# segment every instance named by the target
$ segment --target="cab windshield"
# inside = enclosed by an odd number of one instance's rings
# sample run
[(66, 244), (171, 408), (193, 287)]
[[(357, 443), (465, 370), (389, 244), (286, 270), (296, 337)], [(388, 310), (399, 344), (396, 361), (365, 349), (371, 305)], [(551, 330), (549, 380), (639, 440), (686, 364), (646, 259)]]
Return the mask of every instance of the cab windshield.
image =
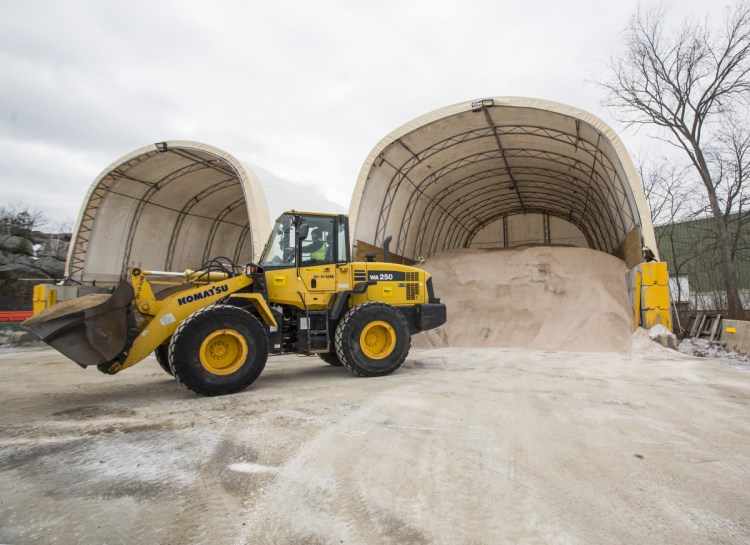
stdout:
[(296, 229), (293, 216), (289, 215), (283, 215), (276, 221), (266, 246), (260, 260), (261, 267), (288, 266), (295, 266), (296, 262), (295, 242), (296, 240)]
[(336, 217), (317, 215), (300, 215), (284, 214), (276, 221), (259, 263), (261, 267), (296, 267), (298, 262), (302, 266), (333, 263), (336, 261), (334, 251), (334, 242), (336, 222)]

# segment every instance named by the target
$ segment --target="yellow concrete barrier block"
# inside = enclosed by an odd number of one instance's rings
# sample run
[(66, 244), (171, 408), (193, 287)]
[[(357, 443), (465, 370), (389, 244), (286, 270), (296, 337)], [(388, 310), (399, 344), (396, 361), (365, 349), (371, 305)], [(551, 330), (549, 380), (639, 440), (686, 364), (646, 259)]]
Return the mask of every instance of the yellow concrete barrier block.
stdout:
[(646, 287), (644, 285), (641, 301), (641, 309), (661, 309), (668, 312), (670, 307), (670, 295), (668, 286), (655, 285)]
[(668, 286), (669, 277), (666, 262), (652, 262), (648, 263), (642, 263), (641, 266), (643, 278), (642, 282), (644, 286), (657, 285)]
[(32, 310), (35, 315), (50, 307), (56, 304), (57, 300), (57, 292), (53, 285), (41, 284), (34, 286)]
[(670, 309), (652, 309), (643, 311), (643, 318), (645, 323), (641, 325), (647, 329), (659, 324), (663, 325), (672, 331), (672, 323)]

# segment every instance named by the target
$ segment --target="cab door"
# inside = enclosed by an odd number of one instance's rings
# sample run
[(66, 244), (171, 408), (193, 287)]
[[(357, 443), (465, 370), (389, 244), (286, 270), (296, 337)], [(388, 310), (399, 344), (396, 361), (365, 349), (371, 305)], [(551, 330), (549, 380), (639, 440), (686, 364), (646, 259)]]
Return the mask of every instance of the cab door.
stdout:
[(337, 231), (339, 223), (336, 216), (319, 216), (310, 214), (302, 217), (300, 220), (308, 224), (308, 232), (306, 237), (298, 241), (299, 259), (300, 266), (299, 271), (300, 277), (307, 291), (312, 294), (332, 293), (336, 291), (336, 283)]
[(325, 265), (318, 265), (306, 267), (307, 266), (300, 267), (300, 276), (307, 290), (312, 293), (329, 292), (334, 292), (336, 289), (336, 268), (334, 264), (327, 264)]

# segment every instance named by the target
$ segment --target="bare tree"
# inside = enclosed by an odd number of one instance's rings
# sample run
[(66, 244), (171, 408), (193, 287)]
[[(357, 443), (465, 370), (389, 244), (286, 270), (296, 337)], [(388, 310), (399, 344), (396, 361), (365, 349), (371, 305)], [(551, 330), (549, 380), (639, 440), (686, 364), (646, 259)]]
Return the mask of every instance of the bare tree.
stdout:
[[(686, 153), (703, 185), (708, 209), (715, 224), (729, 314), (734, 317), (743, 317), (736, 275), (732, 260), (732, 242), (727, 231), (727, 217), (746, 199), (743, 173), (733, 186), (727, 157), (731, 156), (722, 132), (732, 119), (744, 117), (750, 94), (750, 4), (745, 0), (727, 9), (723, 27), (716, 31), (707, 21), (685, 20), (672, 34), (666, 30), (666, 11), (663, 7), (648, 9), (640, 6), (625, 31), (626, 49), (622, 56), (611, 58), (611, 78), (600, 82), (606, 93), (605, 103), (624, 121), (631, 124), (655, 125), (661, 129), (660, 138)], [(744, 160), (740, 162), (743, 170), (747, 167)]]
[(735, 262), (743, 240), (744, 228), (750, 220), (750, 216), (747, 212), (750, 204), (750, 150), (750, 130), (746, 120), (739, 121), (733, 118), (722, 128), (718, 132), (719, 146), (709, 154), (709, 160), (716, 175), (717, 199), (721, 203), (723, 216), (725, 220), (732, 259)]
[(700, 202), (688, 182), (689, 175), (688, 168), (665, 157), (654, 158), (649, 157), (641, 157), (637, 167), (649, 205), (653, 225), (663, 225), (693, 219), (695, 215), (695, 211)]
[(46, 224), (47, 220), (43, 212), (39, 209), (31, 209), (24, 205), (18, 203), (13, 205), (0, 206), (0, 234), (21, 236), (25, 237), (30, 235), (34, 229), (38, 229)]
[[(656, 228), (656, 239), (658, 247), (665, 252), (669, 259), (671, 272), (678, 277), (686, 272), (695, 260), (696, 254), (690, 246), (686, 247), (677, 229), (678, 222), (688, 221), (695, 218), (695, 210), (699, 208), (700, 201), (696, 199), (695, 193), (685, 180), (689, 180), (688, 167), (678, 164), (664, 157), (656, 159), (645, 157), (638, 164), (639, 173), (649, 205), (652, 223)], [(683, 300), (682, 287), (679, 280), (676, 285), (678, 302)]]

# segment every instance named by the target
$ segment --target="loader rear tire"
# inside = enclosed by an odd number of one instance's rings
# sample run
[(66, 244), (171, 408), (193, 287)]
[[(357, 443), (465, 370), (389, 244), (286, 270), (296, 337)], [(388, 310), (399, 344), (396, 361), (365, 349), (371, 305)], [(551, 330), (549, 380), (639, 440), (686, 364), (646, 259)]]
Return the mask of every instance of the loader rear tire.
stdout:
[(343, 365), (355, 374), (366, 377), (372, 377), (388, 375), (400, 367), (409, 352), (411, 340), (407, 321), (401, 312), (388, 304), (377, 302), (368, 302), (352, 308), (344, 315), (337, 326), (335, 340), (336, 352)]
[(170, 343), (171, 369), (176, 379), (188, 389), (198, 394), (208, 396), (224, 395), (239, 392), (255, 381), (264, 369), (268, 354), (268, 339), (264, 328), (250, 312), (231, 305), (212, 305), (196, 312), (183, 321), (174, 334)]
[(169, 344), (171, 337), (165, 343), (161, 344), (154, 350), (154, 354), (158, 363), (163, 370), (172, 377), (173, 373), (170, 367), (169, 360)]
[(318, 353), (319, 358), (330, 365), (335, 366), (343, 366), (343, 364), (335, 352), (331, 352), (327, 353)]

